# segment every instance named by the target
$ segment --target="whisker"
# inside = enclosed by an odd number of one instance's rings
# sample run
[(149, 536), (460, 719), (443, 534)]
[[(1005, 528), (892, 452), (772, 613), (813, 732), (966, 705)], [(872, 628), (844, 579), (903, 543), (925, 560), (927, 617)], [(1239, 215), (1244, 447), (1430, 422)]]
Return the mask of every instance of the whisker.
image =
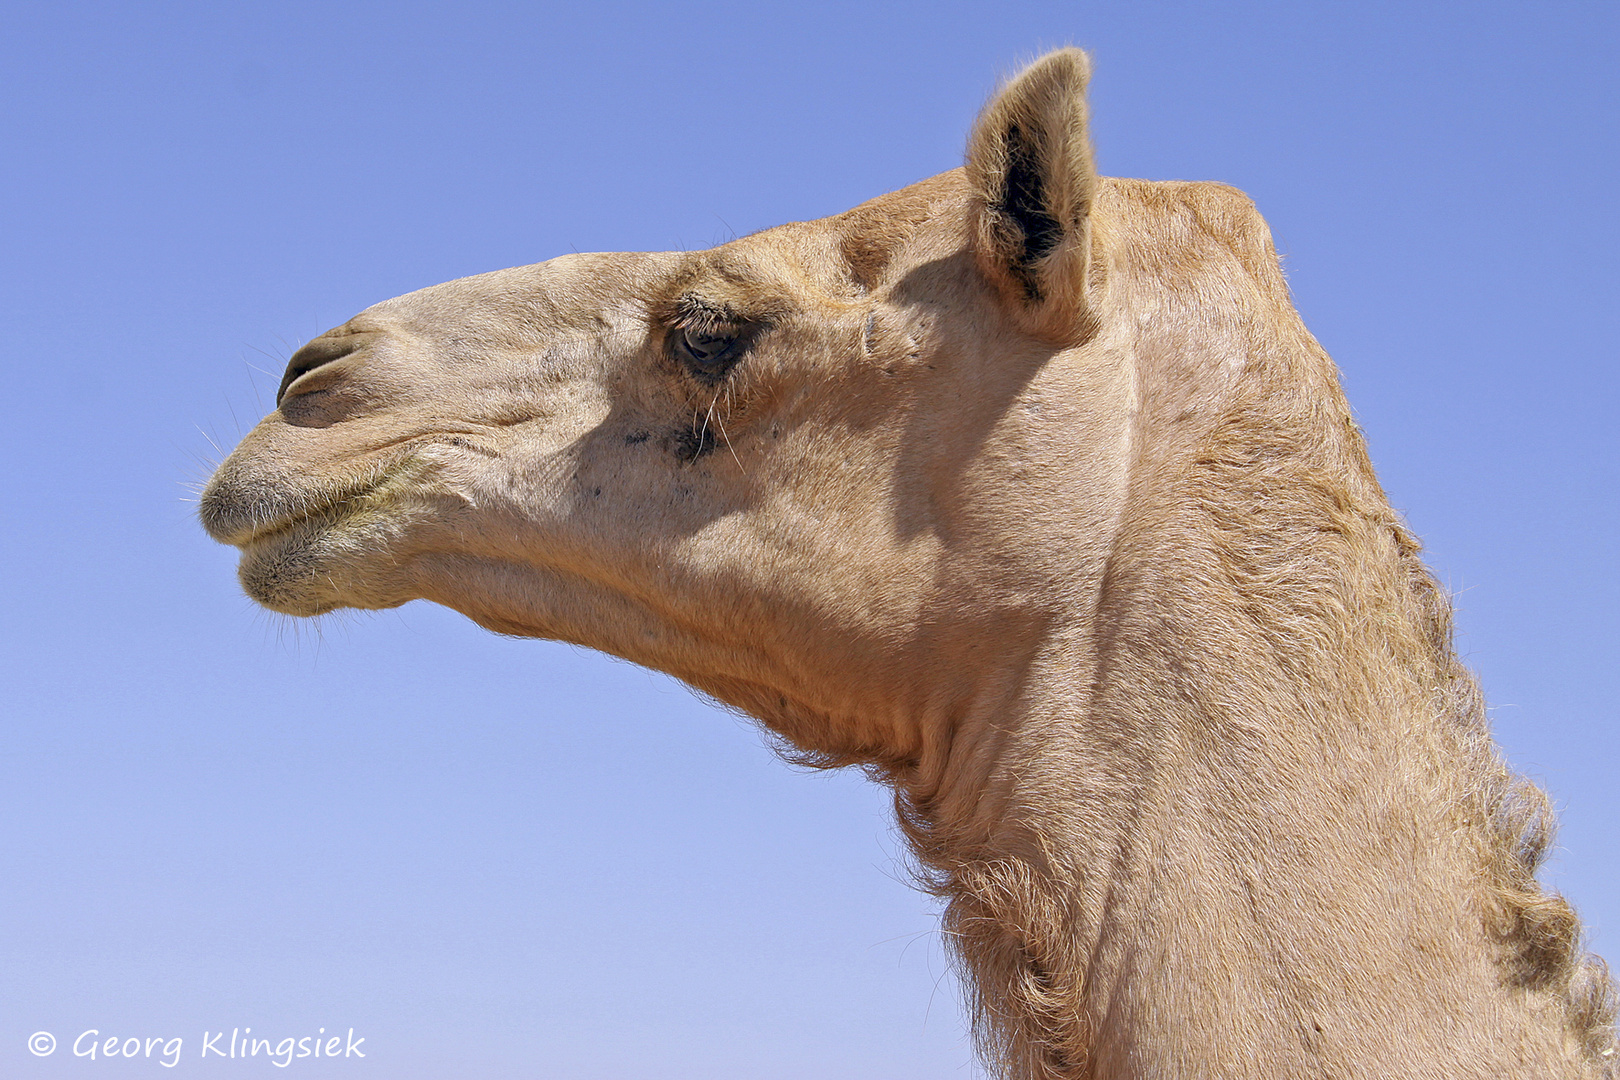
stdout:
[[(715, 420), (716, 426), (727, 449), (740, 470), (746, 475), (746, 471), (737, 455), (726, 431), (720, 416), (716, 415)], [(713, 404), (711, 404), (711, 412), (713, 408)]]
[(203, 429), (201, 425), (194, 425), (198, 431), (210, 445), (222, 461), (226, 454), (212, 436), (209, 435), (207, 431)]

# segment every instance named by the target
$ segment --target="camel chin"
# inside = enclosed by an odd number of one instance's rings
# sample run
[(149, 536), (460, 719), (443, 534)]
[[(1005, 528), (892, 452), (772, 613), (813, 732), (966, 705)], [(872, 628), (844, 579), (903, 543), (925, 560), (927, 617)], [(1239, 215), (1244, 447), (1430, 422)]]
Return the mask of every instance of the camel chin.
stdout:
[(318, 616), (343, 607), (378, 609), (399, 606), (414, 597), (388, 595), (374, 566), (375, 553), (382, 548), (375, 535), (383, 531), (376, 522), (344, 517), (329, 521), (326, 516), (304, 520), (255, 538), (242, 545), (237, 576), (248, 598), (279, 614), (304, 617)]

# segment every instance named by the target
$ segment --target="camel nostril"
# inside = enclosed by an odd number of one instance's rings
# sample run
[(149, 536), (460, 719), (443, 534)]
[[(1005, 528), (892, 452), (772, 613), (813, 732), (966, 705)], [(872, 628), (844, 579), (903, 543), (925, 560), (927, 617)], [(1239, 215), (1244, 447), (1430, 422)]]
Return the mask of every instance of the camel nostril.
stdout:
[(276, 396), (276, 405), (280, 406), (294, 383), (307, 373), (349, 355), (361, 347), (368, 339), (368, 335), (353, 333), (339, 335), (325, 334), (311, 340), (296, 351), (290, 359)]

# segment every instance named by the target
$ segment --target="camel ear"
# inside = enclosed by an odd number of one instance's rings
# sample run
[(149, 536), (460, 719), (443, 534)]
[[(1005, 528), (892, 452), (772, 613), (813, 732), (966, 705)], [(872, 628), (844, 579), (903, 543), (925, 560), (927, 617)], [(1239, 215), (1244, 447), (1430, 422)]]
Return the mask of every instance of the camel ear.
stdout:
[(1042, 57), (1006, 84), (980, 114), (970, 138), (965, 169), (974, 194), (975, 253), (981, 269), (997, 285), (1028, 331), (1053, 341), (1071, 342), (1089, 335), (1095, 321), (1086, 306), (1086, 274), (1090, 260), (1092, 208), (1098, 183), (1089, 136), (1085, 91), (1090, 75), (1089, 57), (1079, 49), (1065, 48)]

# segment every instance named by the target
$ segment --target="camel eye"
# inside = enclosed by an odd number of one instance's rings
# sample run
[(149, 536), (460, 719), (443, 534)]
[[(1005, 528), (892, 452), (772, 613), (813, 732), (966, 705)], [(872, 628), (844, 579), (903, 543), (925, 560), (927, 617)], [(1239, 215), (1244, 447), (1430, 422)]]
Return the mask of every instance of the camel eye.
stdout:
[(697, 327), (685, 327), (674, 330), (674, 345), (679, 358), (701, 379), (719, 379), (734, 365), (741, 355), (740, 338), (736, 333), (721, 329), (708, 329)]

